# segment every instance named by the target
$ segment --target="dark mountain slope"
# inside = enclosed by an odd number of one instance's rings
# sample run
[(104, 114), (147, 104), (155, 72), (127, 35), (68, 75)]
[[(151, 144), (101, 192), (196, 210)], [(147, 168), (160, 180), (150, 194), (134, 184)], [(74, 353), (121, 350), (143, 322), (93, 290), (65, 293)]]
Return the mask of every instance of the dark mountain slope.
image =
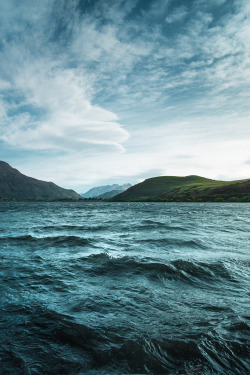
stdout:
[(122, 192), (121, 190), (113, 190), (108, 192), (107, 192), (100, 195), (95, 198), (100, 199), (104, 199), (102, 200), (110, 199), (116, 196)]
[(232, 181), (221, 181), (213, 180), (197, 176), (176, 177), (174, 176), (165, 176), (161, 177), (157, 177), (148, 179), (143, 182), (133, 186), (124, 192), (111, 199), (117, 201), (201, 201), (232, 200), (237, 200), (241, 199), (250, 200), (250, 179), (246, 180)]
[(49, 200), (47, 201), (64, 199), (77, 200), (81, 198), (75, 191), (62, 188), (51, 182), (42, 181), (26, 176), (22, 174), (17, 170), (13, 168), (6, 162), (0, 161), (0, 199), (27, 200)]

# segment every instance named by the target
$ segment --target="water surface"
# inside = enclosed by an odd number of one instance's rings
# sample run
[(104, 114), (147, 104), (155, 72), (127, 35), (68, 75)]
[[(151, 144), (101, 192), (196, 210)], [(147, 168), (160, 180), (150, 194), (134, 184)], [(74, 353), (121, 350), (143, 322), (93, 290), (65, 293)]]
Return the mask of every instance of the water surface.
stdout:
[(13, 203), (1, 202), (0, 207), (0, 325), (0, 373), (13, 375), (34, 374), (174, 374), (211, 374), (240, 375), (249, 374), (250, 365), (249, 356), (250, 310), (249, 305), (250, 257), (250, 204), (180, 203), (114, 203), (92, 202), (66, 203)]

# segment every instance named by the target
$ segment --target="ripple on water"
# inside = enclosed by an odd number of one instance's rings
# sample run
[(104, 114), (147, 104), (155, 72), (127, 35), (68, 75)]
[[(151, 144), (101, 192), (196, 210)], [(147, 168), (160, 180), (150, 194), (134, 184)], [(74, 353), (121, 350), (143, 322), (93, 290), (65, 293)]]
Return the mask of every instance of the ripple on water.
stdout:
[(0, 348), (1, 372), (8, 375), (77, 374), (101, 375), (108, 374), (143, 374), (248, 375), (250, 370), (249, 353), (249, 283), (250, 279), (249, 262), (249, 221), (250, 205), (244, 204), (120, 203), (87, 202), (29, 203), (12, 203), (1, 204), (0, 239), (0, 288), (1, 292), (0, 305)]

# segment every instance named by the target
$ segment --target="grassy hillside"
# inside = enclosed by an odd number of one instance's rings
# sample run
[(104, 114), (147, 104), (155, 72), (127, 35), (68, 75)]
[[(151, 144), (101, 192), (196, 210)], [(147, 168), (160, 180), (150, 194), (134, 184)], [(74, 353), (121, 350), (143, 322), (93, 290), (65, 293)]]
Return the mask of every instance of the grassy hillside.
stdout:
[(181, 177), (167, 176), (151, 178), (130, 188), (129, 189), (113, 198), (114, 201), (200, 201), (241, 200), (250, 201), (250, 179), (246, 180), (232, 181), (219, 181), (191, 175), (193, 176)]

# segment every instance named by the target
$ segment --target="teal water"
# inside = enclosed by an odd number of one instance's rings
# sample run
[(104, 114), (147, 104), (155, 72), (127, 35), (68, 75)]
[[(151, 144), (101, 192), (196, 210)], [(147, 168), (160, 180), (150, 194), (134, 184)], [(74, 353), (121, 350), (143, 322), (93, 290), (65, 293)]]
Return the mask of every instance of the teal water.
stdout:
[(96, 374), (207, 374), (244, 375), (250, 372), (249, 349), (250, 317), (249, 297), (250, 293), (250, 204), (204, 203), (114, 203), (92, 202), (68, 203), (33, 203), (1, 202), (0, 207), (0, 325), (0, 374)]

